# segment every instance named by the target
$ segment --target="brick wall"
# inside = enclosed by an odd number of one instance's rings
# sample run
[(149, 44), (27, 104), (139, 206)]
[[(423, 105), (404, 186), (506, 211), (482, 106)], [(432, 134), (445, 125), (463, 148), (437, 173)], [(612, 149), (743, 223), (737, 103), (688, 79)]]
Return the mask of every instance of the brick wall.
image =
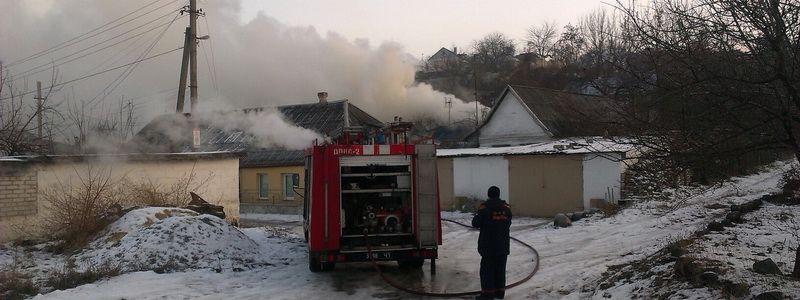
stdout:
[(15, 172), (0, 172), (0, 220), (7, 219), (11, 217), (37, 215), (37, 176), (35, 171), (31, 170), (23, 170)]

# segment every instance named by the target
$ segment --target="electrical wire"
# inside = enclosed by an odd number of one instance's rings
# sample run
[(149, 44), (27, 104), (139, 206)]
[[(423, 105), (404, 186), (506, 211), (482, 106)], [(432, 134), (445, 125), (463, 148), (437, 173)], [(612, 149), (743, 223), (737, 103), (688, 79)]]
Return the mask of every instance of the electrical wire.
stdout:
[(71, 59), (58, 64), (54, 63), (75, 55), (104, 43), (110, 41), (130, 32), (161, 19), (172, 14), (172, 12), (143, 24), (123, 33), (69, 54), (56, 59), (51, 62), (34, 67), (14, 75), (17, 77), (11, 81), (16, 81), (23, 77), (39, 73), (74, 61), (107, 49), (155, 30), (172, 23), (173, 21), (162, 23), (156, 26), (122, 40)]
[[(99, 98), (100, 101), (104, 100), (106, 96), (110, 94), (123, 82), (127, 79), (129, 75), (133, 72), (138, 65), (138, 63), (132, 65), (122, 73), (99, 93), (95, 97), (88, 102), (90, 106), (94, 104), (102, 94), (102, 98)], [(148, 49), (139, 56), (139, 58), (143, 57), (149, 54), (152, 50), (163, 37), (164, 35), (174, 22), (178, 19), (180, 15), (176, 14), (172, 21), (168, 24), (160, 34), (153, 42)], [(113, 88), (109, 89), (113, 84)]]
[[(174, 49), (167, 51), (145, 58), (131, 62), (127, 64), (122, 65), (109, 69), (98, 72), (81, 77), (64, 82), (45, 87), (42, 89), (47, 89), (56, 87), (60, 87), (68, 84), (92, 77), (109, 72), (129, 66), (135, 64), (155, 58), (183, 49), (183, 47), (179, 47)], [(34, 93), (36, 91), (30, 91), (21, 93), (17, 94), (14, 94), (14, 97), (19, 97)], [(8, 97), (0, 98), (0, 100), (6, 100), (11, 98), (11, 96), (6, 96)]]
[[(219, 96), (219, 92), (217, 74), (217, 70), (215, 61), (215, 57), (213, 47), (213, 38), (209, 38), (209, 46), (211, 54), (211, 61), (213, 72), (212, 70), (213, 78), (213, 82), (218, 98)], [(203, 15), (203, 19), (206, 27), (207, 35), (211, 36), (209, 24), (208, 26), (207, 16)]]
[(33, 54), (29, 56), (10, 63), (5, 67), (10, 67), (16, 65), (35, 59), (47, 54), (54, 52), (82, 41), (91, 38), (142, 17), (169, 5), (180, 0), (173, 0), (167, 3), (140, 15), (136, 16), (129, 20), (88, 36), (87, 35), (102, 28), (121, 20), (132, 14), (163, 0), (155, 0), (139, 8), (116, 19), (106, 23), (87, 32), (68, 40), (46, 49)]

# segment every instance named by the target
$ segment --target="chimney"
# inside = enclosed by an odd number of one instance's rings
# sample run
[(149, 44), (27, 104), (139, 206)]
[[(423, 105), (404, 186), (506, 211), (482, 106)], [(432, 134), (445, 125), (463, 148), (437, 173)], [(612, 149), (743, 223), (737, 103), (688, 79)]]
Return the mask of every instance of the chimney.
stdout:
[(317, 95), (319, 99), (319, 103), (327, 103), (328, 92), (318, 92)]
[(456, 54), (458, 54), (457, 49), (457, 47), (455, 46), (453, 46), (453, 52)]

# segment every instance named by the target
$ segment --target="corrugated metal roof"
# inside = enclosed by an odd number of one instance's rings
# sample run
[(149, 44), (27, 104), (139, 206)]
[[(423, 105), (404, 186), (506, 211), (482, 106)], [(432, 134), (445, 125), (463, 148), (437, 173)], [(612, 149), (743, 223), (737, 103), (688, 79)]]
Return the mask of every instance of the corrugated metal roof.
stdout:
[[(202, 114), (196, 114), (191, 121), (196, 122), (201, 132), (200, 148), (192, 149), (192, 125), (187, 115), (170, 114), (156, 117), (141, 130), (133, 140), (134, 147), (143, 152), (184, 152), (207, 151), (229, 151), (236, 152), (245, 151), (248, 155), (242, 159), (242, 166), (263, 166), (294, 165), (303, 164), (304, 150), (290, 150), (278, 148), (258, 148), (256, 138), (242, 129), (232, 128), (221, 128), (212, 124), (212, 120)], [(297, 126), (312, 130), (335, 139), (340, 137), (345, 126), (345, 114), (349, 117), (350, 126), (361, 126), (369, 128), (377, 128), (382, 127), (383, 123), (346, 100), (328, 102), (280, 106), (275, 108), (283, 115), (285, 120)], [(263, 107), (243, 110), (245, 113), (258, 112), (268, 109)]]
[(243, 167), (257, 167), (280, 166), (287, 166), (302, 165), (304, 164), (305, 152), (304, 150), (291, 150), (273, 149), (271, 150), (260, 150), (247, 152), (247, 156), (240, 160), (240, 165)]

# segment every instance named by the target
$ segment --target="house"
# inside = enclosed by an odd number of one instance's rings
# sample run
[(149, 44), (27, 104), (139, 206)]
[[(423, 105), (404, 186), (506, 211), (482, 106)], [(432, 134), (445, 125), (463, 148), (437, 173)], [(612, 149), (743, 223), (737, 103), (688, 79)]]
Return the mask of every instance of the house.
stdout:
[[(242, 161), (240, 167), (240, 189), (243, 211), (248, 212), (293, 213), (302, 210), (304, 180), (305, 150), (267, 149), (247, 150), (247, 155)], [(316, 131), (334, 140), (340, 139), (348, 128), (363, 128), (369, 131), (383, 127), (383, 123), (346, 100), (328, 102), (282, 106), (278, 107), (279, 111), (291, 122), (298, 126)]]
[(611, 101), (605, 98), (532, 87), (509, 85), (501, 93), (483, 124), (467, 137), (476, 148), (442, 149), (436, 153), (442, 209), (460, 209), (466, 199), (484, 199), (487, 188), (494, 185), (501, 189), (501, 198), (508, 200), (516, 215), (550, 217), (557, 213), (573, 212), (616, 202), (620, 199), (621, 178), (626, 166), (623, 162), (631, 149), (604, 137), (614, 131), (613, 121), (614, 111)]
[[(205, 153), (106, 154), (0, 157), (0, 243), (17, 239), (34, 239), (44, 234), (43, 224), (51, 212), (51, 207), (44, 195), (49, 192), (57, 192), (73, 188), (80, 190), (93, 178), (100, 179), (107, 179), (113, 188), (121, 190), (123, 194), (134, 186), (144, 185), (164, 192), (177, 191), (185, 184), (192, 186), (200, 186), (195, 191), (208, 202), (224, 206), (227, 222), (237, 223), (239, 218), (239, 197), (238, 190), (240, 153), (226, 152), (209, 152)], [(123, 199), (134, 205), (141, 199)], [(188, 192), (185, 196), (189, 201)]]
[(438, 72), (446, 70), (450, 66), (458, 62), (461, 58), (457, 52), (457, 48), (455, 47), (451, 50), (443, 47), (427, 59), (426, 64), (425, 72)]
[[(304, 179), (305, 149), (286, 149), (278, 147), (259, 148), (257, 138), (243, 129), (217, 127), (200, 113), (192, 118), (200, 131), (196, 146), (192, 140), (192, 121), (184, 115), (173, 114), (161, 116), (153, 120), (138, 133), (140, 147), (149, 148), (155, 145), (179, 152), (214, 151), (240, 151), (245, 153), (239, 164), (238, 187), (241, 212), (297, 213), (302, 209)], [(319, 101), (313, 103), (279, 106), (274, 108), (289, 122), (297, 126), (312, 130), (332, 140), (340, 139), (348, 130), (355, 129), (369, 131), (383, 127), (383, 123), (354, 105), (349, 100), (327, 101), (327, 92), (318, 93)], [(262, 112), (265, 108), (244, 109), (245, 114)]]
[(616, 133), (614, 125), (615, 110), (611, 99), (597, 96), (578, 94), (543, 88), (514, 85), (508, 85), (494, 102), (492, 109), (482, 125), (466, 138), (479, 147), (511, 146), (545, 142), (567, 137), (590, 136), (600, 136)]

